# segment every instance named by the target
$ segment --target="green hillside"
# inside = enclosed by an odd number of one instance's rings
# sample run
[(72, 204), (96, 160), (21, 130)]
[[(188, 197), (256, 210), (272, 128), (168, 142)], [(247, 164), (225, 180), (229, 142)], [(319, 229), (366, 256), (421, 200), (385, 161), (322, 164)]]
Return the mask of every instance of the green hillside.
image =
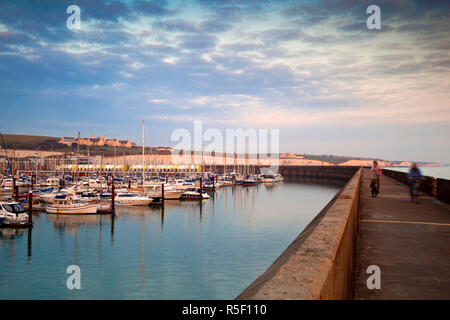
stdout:
[(3, 138), (2, 145), (5, 144), (2, 147), (17, 149), (48, 150), (62, 146), (58, 142), (59, 138), (46, 136), (21, 135), (17, 134), (2, 134)]
[[(78, 148), (76, 144), (69, 146), (57, 142), (61, 139), (57, 137), (10, 134), (3, 134), (3, 143), (0, 139), (0, 147), (5, 147), (9, 149), (30, 150), (76, 153)], [(98, 155), (111, 156), (115, 154), (119, 156), (124, 155), (128, 155), (141, 154), (142, 151), (141, 147), (135, 147), (129, 148), (123, 147), (101, 146), (90, 146), (89, 151), (90, 155)], [(88, 147), (85, 145), (80, 145), (79, 149), (81, 154), (87, 154)], [(147, 154), (150, 152), (156, 153), (156, 148), (145, 147), (145, 151)]]

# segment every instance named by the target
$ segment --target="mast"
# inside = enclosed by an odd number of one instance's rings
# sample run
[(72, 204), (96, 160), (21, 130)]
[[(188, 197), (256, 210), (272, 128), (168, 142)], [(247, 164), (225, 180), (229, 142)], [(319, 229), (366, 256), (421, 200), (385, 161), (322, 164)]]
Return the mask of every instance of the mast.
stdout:
[(144, 187), (144, 166), (145, 148), (145, 139), (144, 141), (145, 137), (144, 138), (145, 125), (144, 120), (142, 120), (142, 184)]
[(77, 150), (76, 165), (76, 187), (78, 183), (78, 177), (79, 173), (78, 172), (79, 158), (79, 154), (80, 138), (80, 132), (78, 132), (77, 146)]
[(205, 173), (204, 174), (205, 169), (204, 166), (204, 146), (202, 141), (201, 150), (201, 165), (202, 177), (203, 177)]
[(87, 147), (87, 155), (88, 159), (87, 157), (88, 165), (88, 191), (89, 189), (90, 172), (91, 168), (90, 167), (90, 156), (89, 147), (91, 138), (89, 137), (88, 136)]

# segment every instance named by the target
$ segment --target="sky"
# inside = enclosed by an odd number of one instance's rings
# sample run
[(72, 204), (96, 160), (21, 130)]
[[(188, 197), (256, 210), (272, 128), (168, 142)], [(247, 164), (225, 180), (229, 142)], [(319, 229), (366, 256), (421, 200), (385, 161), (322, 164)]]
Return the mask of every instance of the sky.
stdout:
[[(430, 161), (450, 163), (450, 3), (446, 1), (363, 1), (359, 0), (291, 1), (224, 0), (170, 1), (94, 1), (90, 0), (50, 1), (2, 1), (0, 5), (0, 126), (1, 132), (56, 136), (75, 136), (79, 130), (82, 136), (105, 136), (141, 142), (141, 120), (146, 122), (146, 145), (174, 146), (170, 133), (182, 127), (192, 131), (194, 121), (203, 121), (204, 128), (230, 129), (251, 128), (280, 129), (280, 152), (345, 155), (400, 160)], [(370, 30), (366, 27), (367, 7), (374, 4), (381, 8), (381, 29)], [(81, 28), (77, 30), (67, 28), (67, 7), (74, 4), (81, 8)]]

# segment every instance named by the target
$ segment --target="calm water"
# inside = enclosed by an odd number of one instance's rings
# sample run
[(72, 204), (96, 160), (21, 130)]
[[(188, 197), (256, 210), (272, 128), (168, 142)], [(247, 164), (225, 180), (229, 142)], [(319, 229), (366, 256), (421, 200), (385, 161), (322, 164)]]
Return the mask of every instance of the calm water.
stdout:
[[(450, 167), (420, 167), (420, 169), (423, 175), (438, 178), (449, 179), (450, 181)], [(403, 172), (408, 172), (410, 168), (398, 167), (385, 167), (388, 169), (395, 170)]]
[[(256, 187), (231, 187), (218, 190), (211, 199), (203, 202), (167, 202), (165, 209), (145, 207), (117, 208), (114, 218), (110, 215), (70, 216), (59, 216), (42, 213), (33, 215), (35, 225), (31, 232), (27, 230), (0, 229), (0, 299), (233, 299), (271, 264), (290, 243), (338, 191), (340, 185), (283, 182), (271, 187), (260, 185)], [(68, 290), (66, 286), (68, 275), (65, 269), (70, 265), (78, 265), (81, 269), (81, 290)]]

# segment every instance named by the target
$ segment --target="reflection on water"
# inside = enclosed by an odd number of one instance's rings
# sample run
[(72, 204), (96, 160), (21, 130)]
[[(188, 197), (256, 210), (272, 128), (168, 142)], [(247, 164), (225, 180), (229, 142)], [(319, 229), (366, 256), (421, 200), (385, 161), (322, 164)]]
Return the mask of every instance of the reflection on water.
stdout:
[[(222, 299), (232, 299), (268, 267), (334, 195), (343, 182), (335, 181), (314, 181), (310, 179), (299, 183), (283, 183), (245, 187), (229, 187), (210, 194), (211, 199), (200, 201), (166, 201), (165, 207), (116, 207), (116, 214), (66, 216), (41, 213), (33, 214), (34, 228), (29, 230), (0, 229), (0, 299)], [(75, 264), (81, 267), (81, 290), (67, 290), (66, 285), (66, 267)]]

